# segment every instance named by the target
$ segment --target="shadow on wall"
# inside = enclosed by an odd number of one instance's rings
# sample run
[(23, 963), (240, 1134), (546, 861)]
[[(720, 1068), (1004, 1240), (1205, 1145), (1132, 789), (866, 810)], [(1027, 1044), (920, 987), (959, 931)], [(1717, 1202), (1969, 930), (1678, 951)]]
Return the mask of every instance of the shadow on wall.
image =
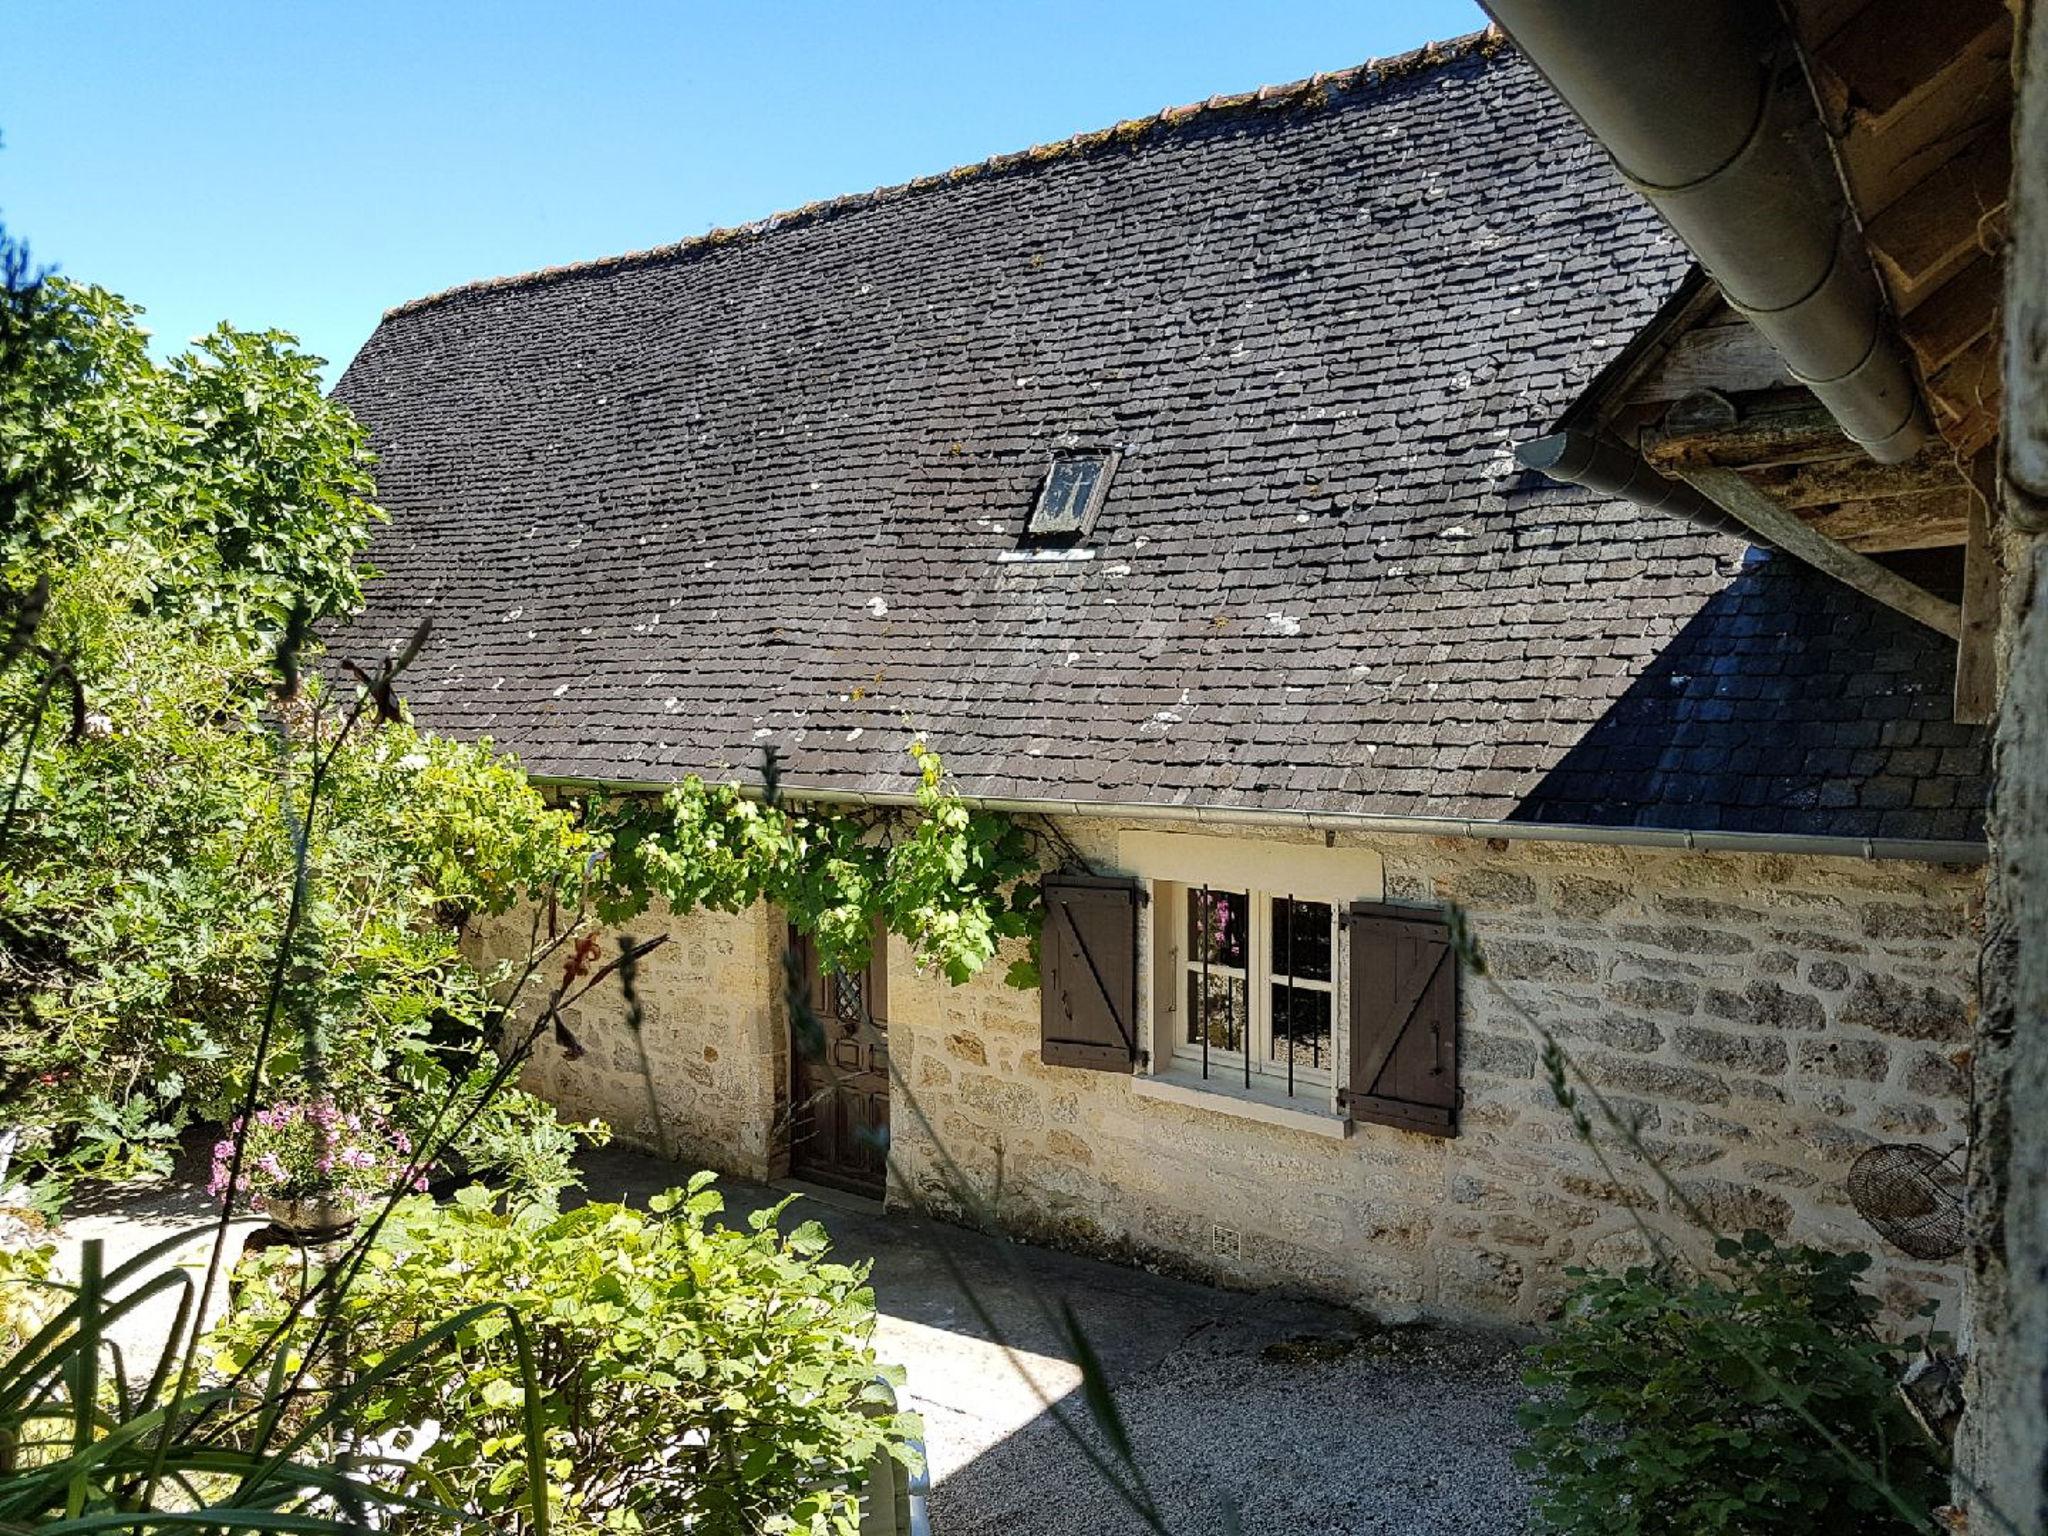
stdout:
[(1633, 684), (1510, 812), (1507, 820), (1857, 837), (1974, 840), (1982, 838), (1990, 752), (1987, 730), (1953, 722), (1954, 642), (1787, 557), (1754, 550), (1740, 575), (1707, 602)]

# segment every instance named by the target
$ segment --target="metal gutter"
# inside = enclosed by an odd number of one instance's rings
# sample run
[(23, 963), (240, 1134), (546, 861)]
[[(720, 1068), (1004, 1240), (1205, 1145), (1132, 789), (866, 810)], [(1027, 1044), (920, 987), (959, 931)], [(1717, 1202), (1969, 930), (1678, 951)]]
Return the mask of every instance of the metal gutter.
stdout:
[(1548, 477), (1626, 499), (1646, 510), (1664, 513), (1713, 533), (1734, 535), (1754, 543), (1769, 543), (1705, 494), (1682, 481), (1665, 476), (1629, 447), (1579, 430), (1567, 429), (1517, 445), (1513, 451), (1519, 463)]
[(1895, 333), (1838, 177), (1823, 168), (1811, 95), (1793, 87), (1786, 28), (1774, 10), (1755, 1), (1481, 0), (1485, 7), (1608, 152), (1624, 179), (1659, 212), (1715, 279), (1727, 301), (1752, 323), (1855, 441), (1880, 463), (1902, 463), (1931, 440), (1916, 381)]
[[(959, 797), (975, 808), (1008, 814), (1192, 822), (1200, 825), (1305, 829), (1327, 832), (1576, 843), (1676, 850), (1964, 864), (1983, 864), (1989, 856), (1984, 842), (1819, 836), (1711, 830), (1597, 826), (1434, 817), (1402, 817), (1363, 812), (1320, 812), (1132, 802), (976, 797)], [(780, 782), (780, 795), (809, 803), (912, 808), (917, 800), (911, 792), (869, 792)], [(673, 787), (675, 781), (600, 779), (529, 773), (530, 781), (546, 787), (620, 794), (659, 794)], [(741, 794), (760, 799), (761, 785), (741, 783)]]

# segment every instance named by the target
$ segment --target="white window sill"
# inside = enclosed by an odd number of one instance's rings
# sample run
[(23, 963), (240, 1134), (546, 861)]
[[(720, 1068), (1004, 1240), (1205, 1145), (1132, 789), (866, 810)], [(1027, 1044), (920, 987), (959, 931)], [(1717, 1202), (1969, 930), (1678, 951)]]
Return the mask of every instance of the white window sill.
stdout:
[(1096, 559), (1096, 550), (1088, 547), (1056, 547), (1010, 549), (999, 551), (995, 556), (997, 563), (1014, 564), (1063, 564), (1087, 562)]
[(1326, 1107), (1328, 1090), (1318, 1087), (1314, 1097), (1287, 1097), (1281, 1092), (1256, 1086), (1247, 1090), (1240, 1081), (1230, 1082), (1212, 1075), (1206, 1082), (1198, 1073), (1177, 1067), (1159, 1075), (1139, 1075), (1132, 1079), (1136, 1095), (1293, 1129), (1338, 1140), (1350, 1137), (1352, 1121)]

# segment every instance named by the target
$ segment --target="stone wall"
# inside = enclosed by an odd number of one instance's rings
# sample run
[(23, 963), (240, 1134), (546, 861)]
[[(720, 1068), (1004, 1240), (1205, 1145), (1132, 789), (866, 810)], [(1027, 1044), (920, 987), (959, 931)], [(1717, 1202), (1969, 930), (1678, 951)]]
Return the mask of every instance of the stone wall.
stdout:
[[(1539, 1074), (1537, 1043), (1517, 1004), (1555, 1031), (1592, 1080), (1638, 1121), (1655, 1152), (1718, 1223), (1875, 1251), (1874, 1279), (1900, 1314), (1930, 1295), (1953, 1307), (1957, 1271), (1891, 1254), (1845, 1206), (1840, 1183), (1854, 1155), (1878, 1140), (1918, 1140), (1947, 1153), (1964, 1139), (1982, 870), (1895, 863), (1346, 834), (1339, 843), (1378, 854), (1392, 901), (1459, 901), (1471, 914), (1500, 988), (1467, 975), (1460, 986), (1462, 1126), (1452, 1141), (1362, 1124), (1344, 1139), (1142, 1095), (1131, 1077), (1041, 1065), (1037, 994), (1005, 987), (1002, 960), (965, 988), (916, 971), (900, 941), (891, 941), (890, 1044), (905, 1083), (892, 1105), (893, 1200), (972, 1220), (977, 1202), (1022, 1236), (1246, 1287), (1279, 1286), (1404, 1313), (1535, 1321), (1556, 1302), (1569, 1263), (1624, 1261), (1642, 1250), (1641, 1223), (1696, 1243), (1653, 1177), (1621, 1150), (1616, 1181), (1574, 1137)], [(760, 1178), (778, 1174), (787, 1067), (779, 919), (761, 909), (637, 923), (641, 938), (664, 926), (672, 941), (646, 960), (639, 982), (658, 1121), (615, 987), (570, 1011), (581, 1060), (543, 1044), (526, 1082), (574, 1115), (604, 1117), (625, 1137), (691, 1163)], [(1099, 870), (1118, 867), (1118, 826), (1076, 817), (1060, 828)], [(494, 926), (479, 957), (508, 954), (524, 944), (525, 923)], [(1321, 834), (1258, 833), (1255, 841), (1323, 844)], [(952, 1167), (969, 1181), (974, 1199), (958, 1198)]]
[[(1877, 1251), (1876, 1281), (1899, 1312), (1933, 1295), (1952, 1313), (1957, 1271), (1891, 1254), (1847, 1208), (1839, 1189), (1849, 1161), (1877, 1139), (1919, 1140), (1946, 1152), (1963, 1140), (1981, 871), (1894, 863), (1666, 852), (1581, 845), (1345, 837), (1382, 855), (1390, 900), (1457, 900), (1470, 910), (1503, 992), (1468, 976), (1461, 985), (1463, 1130), (1449, 1141), (1363, 1124), (1345, 1141), (1137, 1095), (1130, 1078), (1040, 1065), (1036, 994), (1005, 989), (998, 966), (964, 989), (912, 971), (899, 945), (893, 953), (891, 1048), (939, 1142), (1007, 1227), (1042, 1241), (1128, 1257), (1236, 1285), (1293, 1287), (1396, 1312), (1536, 1320), (1557, 1300), (1566, 1264), (1623, 1260), (1641, 1249), (1639, 1222), (1687, 1235), (1653, 1178), (1624, 1154), (1617, 1184), (1575, 1140), (1539, 1075), (1536, 1041), (1511, 1004), (1523, 1005), (1556, 1032), (1596, 1083), (1639, 1121), (1651, 1146), (1716, 1222)], [(962, 1215), (934, 1139), (900, 1101), (893, 1112), (899, 1198)], [(1116, 827), (1071, 819), (1062, 828), (1100, 869), (1117, 867)]]
[[(584, 1054), (574, 1059), (552, 1040), (542, 1039), (521, 1082), (575, 1119), (600, 1118), (624, 1139), (689, 1164), (763, 1180), (778, 1172), (777, 1120), (786, 1094), (788, 1033), (782, 1006), (784, 925), (763, 906), (735, 916), (703, 911), (678, 918), (656, 909), (627, 928), (637, 940), (665, 933), (669, 940), (642, 960), (636, 977), (646, 1061), (626, 1021), (626, 1005), (616, 982), (607, 982), (564, 1011), (564, 1019)], [(473, 958), (485, 964), (523, 960), (532, 930), (528, 914), (515, 913), (484, 926), (471, 945)], [(561, 973), (559, 961), (527, 988), (528, 1017)], [(616, 954), (616, 939), (604, 935), (604, 959)]]

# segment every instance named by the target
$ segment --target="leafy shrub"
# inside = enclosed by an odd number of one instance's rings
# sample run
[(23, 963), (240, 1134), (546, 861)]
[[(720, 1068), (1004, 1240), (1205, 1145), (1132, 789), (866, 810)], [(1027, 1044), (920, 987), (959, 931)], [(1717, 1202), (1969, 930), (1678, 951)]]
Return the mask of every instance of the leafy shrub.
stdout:
[(585, 1146), (603, 1146), (610, 1138), (609, 1128), (599, 1119), (576, 1124), (562, 1120), (552, 1105), (523, 1090), (504, 1086), (484, 1099), (490, 1073), (480, 1068), (465, 1081), (456, 1103), (457, 1113), (479, 1106), (460, 1143), (466, 1173), (504, 1184), (519, 1197), (552, 1205), (563, 1190), (582, 1185), (572, 1159)]
[(1622, 1274), (1572, 1270), (1579, 1281), (1550, 1339), (1531, 1347), (1526, 1382), (1541, 1392), (1521, 1410), (1530, 1442), (1519, 1458), (1536, 1476), (1539, 1529), (1582, 1536), (1713, 1536), (1773, 1532), (1924, 1530), (1947, 1485), (1938, 1457), (1893, 1390), (1905, 1352), (1876, 1338), (1869, 1325), (1878, 1303), (1857, 1285), (1869, 1256), (1779, 1247), (1762, 1233), (1716, 1244), (1732, 1278), (1679, 1278), (1661, 1269), (1633, 1268)]
[[(875, 1316), (865, 1268), (827, 1261), (825, 1232), (813, 1222), (782, 1234), (775, 1225), (783, 1206), (753, 1214), (743, 1231), (706, 1224), (723, 1206), (707, 1172), (639, 1209), (592, 1203), (564, 1213), (536, 1201), (499, 1214), (488, 1191), (466, 1188), (451, 1207), (416, 1198), (402, 1202), (347, 1298), (313, 1375), (325, 1386), (352, 1370), (376, 1369), (446, 1314), (471, 1302), (504, 1301), (528, 1323), (538, 1363), (551, 1502), (561, 1529), (850, 1532), (858, 1507), (848, 1490), (885, 1446), (901, 1457), (915, 1419), (889, 1412), (869, 1340)], [(402, 1370), (349, 1418), (350, 1432), (375, 1435), (411, 1459), (448, 1498), (497, 1529), (527, 1530), (519, 1506), (527, 1487), (518, 1363), (502, 1314), (466, 1326), (456, 1347)], [(283, 1318), (302, 1279), (299, 1258), (273, 1251), (247, 1265), (238, 1310), (217, 1335), (220, 1368), (233, 1372)], [(397, 1515), (387, 1529), (412, 1529)]]
[[(0, 1241), (0, 1351), (18, 1350), (46, 1323), (62, 1303), (52, 1279), (57, 1248), (54, 1242), (24, 1235), (17, 1240)], [(0, 1215), (0, 1226), (11, 1219)]]

